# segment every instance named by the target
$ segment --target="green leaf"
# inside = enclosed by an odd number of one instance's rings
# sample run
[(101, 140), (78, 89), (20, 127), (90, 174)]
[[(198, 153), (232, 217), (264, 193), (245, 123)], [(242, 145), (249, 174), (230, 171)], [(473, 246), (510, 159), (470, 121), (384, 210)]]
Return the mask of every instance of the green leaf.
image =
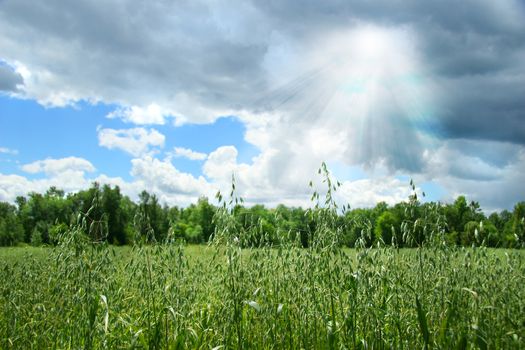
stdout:
[(416, 295), (416, 304), (418, 319), (419, 324), (422, 335), (425, 343), (425, 347), (428, 347), (430, 340), (430, 334), (429, 334), (427, 321), (425, 313), (421, 304), (418, 297)]
[(467, 349), (467, 339), (466, 334), (463, 334), (461, 338), (457, 344), (456, 347), (457, 350), (463, 350)]

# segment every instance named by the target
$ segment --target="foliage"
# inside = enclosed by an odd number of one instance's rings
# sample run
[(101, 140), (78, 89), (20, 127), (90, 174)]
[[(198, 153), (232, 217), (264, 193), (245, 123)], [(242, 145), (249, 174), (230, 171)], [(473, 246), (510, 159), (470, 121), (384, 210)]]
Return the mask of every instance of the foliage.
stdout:
[(0, 246), (11, 246), (23, 240), (24, 234), (22, 225), (17, 218), (16, 213), (16, 207), (7, 203), (0, 202)]
[[(518, 202), (512, 211), (505, 210), (493, 213), (487, 218), (476, 201), (468, 202), (464, 196), (459, 196), (453, 203), (445, 204), (430, 202), (422, 203), (412, 182), (413, 193), (408, 200), (391, 206), (382, 202), (371, 208), (350, 208), (345, 205), (339, 207), (334, 196), (339, 182), (331, 179), (326, 166), (320, 168), (326, 185), (330, 184), (331, 192), (322, 192), (331, 196), (332, 210), (323, 209), (327, 204), (319, 191), (313, 190), (312, 207), (308, 209), (280, 206), (269, 208), (262, 205), (245, 206), (243, 202), (233, 200), (230, 208), (234, 213), (235, 227), (251, 234), (242, 241), (243, 246), (280, 245), (286, 242), (298, 242), (306, 248), (317, 238), (313, 236), (316, 229), (329, 222), (338, 228), (329, 228), (337, 232), (336, 242), (344, 247), (375, 246), (379, 243), (401, 247), (418, 247), (437, 239), (449, 245), (503, 247), (516, 248), (525, 246), (525, 202)], [(189, 243), (208, 243), (217, 229), (213, 217), (220, 208), (211, 204), (206, 197), (199, 198), (197, 202), (186, 207), (170, 207), (161, 203), (155, 194), (142, 191), (137, 204), (121, 193), (118, 186), (100, 185), (94, 183), (88, 190), (66, 195), (62, 190), (52, 187), (44, 194), (33, 193), (16, 199), (16, 207), (8, 203), (0, 203), (0, 245), (7, 246), (22, 243), (37, 245), (56, 245), (57, 230), (61, 232), (70, 228), (76, 223), (76, 213), (86, 213), (91, 208), (89, 220), (103, 222), (108, 232), (106, 239), (108, 243), (118, 245), (131, 244), (136, 240), (144, 240), (148, 242), (163, 242), (168, 238)], [(99, 203), (93, 208), (93, 202)]]

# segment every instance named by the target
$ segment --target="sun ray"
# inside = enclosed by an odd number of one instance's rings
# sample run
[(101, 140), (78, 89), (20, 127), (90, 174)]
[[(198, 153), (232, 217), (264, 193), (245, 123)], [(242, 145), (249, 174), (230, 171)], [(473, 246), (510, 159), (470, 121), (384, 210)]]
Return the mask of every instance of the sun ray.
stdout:
[(409, 28), (393, 28), (363, 25), (351, 30), (335, 33), (306, 55), (303, 73), (265, 94), (257, 103), (263, 109), (272, 111), (281, 116), (285, 122), (321, 129), (335, 130), (354, 141), (345, 144), (340, 156), (348, 165), (361, 164), (371, 168), (380, 161), (390, 168), (417, 171), (421, 166), (421, 156), (437, 133), (437, 122), (432, 113), (431, 86), (418, 59), (417, 43)]

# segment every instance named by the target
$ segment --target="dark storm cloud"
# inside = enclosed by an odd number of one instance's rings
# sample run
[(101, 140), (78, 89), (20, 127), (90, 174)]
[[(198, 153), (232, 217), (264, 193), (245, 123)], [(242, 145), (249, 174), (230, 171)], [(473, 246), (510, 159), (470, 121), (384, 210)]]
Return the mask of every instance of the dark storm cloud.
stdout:
[(23, 79), (21, 75), (15, 72), (9, 67), (0, 63), (0, 91), (11, 92), (16, 92), (19, 90), (17, 86), (23, 84)]
[[(266, 56), (272, 50), (273, 36), (276, 32), (294, 47), (312, 47), (312, 41), (318, 41), (333, 32), (365, 23), (395, 28), (406, 27), (417, 37), (417, 48), (426, 73), (437, 85), (437, 119), (441, 120), (445, 138), (504, 141), (525, 144), (525, 7), (522, 1), (469, 0), (465, 1), (364, 1), (360, 0), (302, 1), (242, 1), (221, 5), (204, 1), (166, 1), (152, 2), (132, 1), (76, 2), (13, 0), (0, 2), (0, 59), (23, 62), (31, 70), (51, 73), (46, 86), (37, 87), (34, 94), (38, 96), (64, 89), (76, 97), (119, 103), (145, 105), (150, 103), (169, 104), (181, 93), (191, 97), (193, 102), (212, 109), (229, 108), (259, 109), (260, 96), (267, 96), (265, 102), (274, 106), (281, 100), (290, 98), (285, 90), (273, 102), (267, 75), (272, 68), (264, 65)], [(391, 164), (404, 164), (405, 160), (393, 160)], [(188, 114), (189, 121), (199, 119)], [(323, 91), (330, 91), (330, 87), (321, 86)]]
[(99, 2), (77, 1), (73, 3), (58, 1), (37, 2), (29, 1), (5, 1), (0, 4), (0, 32), (4, 38), (0, 40), (0, 58), (24, 62), (31, 70), (45, 70), (53, 74), (52, 90), (66, 86), (79, 97), (100, 99), (108, 102), (146, 104), (159, 99), (159, 103), (172, 99), (174, 94), (181, 93), (189, 95), (200, 103), (212, 107), (228, 106), (233, 99), (244, 101), (251, 92), (246, 87), (258, 86), (264, 78), (261, 63), (266, 50), (265, 35), (256, 35), (258, 30), (254, 29), (244, 34), (227, 27), (229, 19), (223, 18), (209, 5), (198, 2), (173, 2), (169, 1), (150, 3), (118, 1)]
[(511, 72), (491, 75), (468, 76), (461, 78), (443, 80), (441, 87), (444, 91), (441, 95), (443, 109), (440, 114), (442, 124), (447, 133), (445, 137), (454, 138), (468, 138), (476, 140), (490, 140), (508, 142), (525, 145), (525, 75), (518, 75)]
[(386, 25), (415, 25), (421, 30), (423, 35), (430, 30), (437, 28), (456, 33), (472, 32), (487, 35), (513, 35), (519, 37), (523, 37), (519, 23), (519, 17), (509, 19), (509, 15), (515, 15), (514, 11), (524, 11), (524, 5), (518, 1), (503, 1), (499, 2), (470, 0), (458, 2), (453, 0), (433, 1), (406, 0), (402, 1), (378, 0), (380, 1), (346, 0), (319, 1), (311, 0), (298, 2), (271, 0), (273, 1), (255, 2), (256, 6), (277, 26), (290, 30), (315, 31), (329, 27), (347, 26), (356, 22), (370, 22)]
[(518, 1), (401, 1), (308, 1), (299, 3), (278, 1), (265, 1), (258, 4), (273, 22), (299, 37), (306, 33), (351, 25), (357, 22), (369, 22), (392, 26), (402, 25), (413, 29), (418, 39), (418, 46), (428, 73), (442, 85), (440, 107), (442, 113), (436, 117), (442, 119), (446, 134), (450, 137), (507, 141), (525, 144), (525, 3)]
[(478, 158), (482, 160), (490, 166), (498, 168), (502, 168), (516, 162), (519, 158), (520, 154), (520, 150), (511, 143), (476, 141), (461, 139), (448, 141), (452, 149), (462, 150), (460, 152), (469, 157)]

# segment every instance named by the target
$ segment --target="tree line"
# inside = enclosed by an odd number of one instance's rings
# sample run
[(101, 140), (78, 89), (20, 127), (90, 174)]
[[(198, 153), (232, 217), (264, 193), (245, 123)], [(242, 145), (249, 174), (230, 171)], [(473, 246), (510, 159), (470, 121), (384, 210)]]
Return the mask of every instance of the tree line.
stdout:
[[(157, 195), (142, 191), (137, 202), (122, 194), (118, 186), (101, 185), (94, 183), (89, 189), (69, 194), (55, 187), (49, 188), (44, 194), (34, 193), (16, 198), (15, 204), (0, 202), (0, 246), (13, 246), (21, 244), (42, 245), (56, 245), (59, 236), (65, 234), (82, 218), (90, 224), (100, 224), (102, 234), (95, 239), (102, 239), (116, 245), (126, 245), (138, 240), (149, 242), (163, 242), (167, 240), (182, 240), (189, 243), (206, 243), (214, 233), (216, 224), (214, 217), (220, 207), (211, 204), (207, 198), (202, 197), (195, 203), (183, 208), (160, 203)], [(395, 244), (399, 246), (418, 246), (430, 239), (430, 225), (440, 225), (446, 244), (467, 246), (482, 244), (492, 247), (521, 247), (525, 241), (525, 202), (518, 202), (512, 211), (505, 210), (485, 216), (478, 202), (468, 200), (460, 195), (453, 203), (420, 203), (416, 197), (392, 206), (380, 201), (374, 208), (344, 208), (331, 218), (337, 228), (338, 243), (353, 248), (359, 241), (367, 245), (382, 244)], [(231, 215), (239, 232), (250, 232), (244, 243), (251, 246), (266, 244), (278, 245), (284, 241), (295, 241), (307, 247), (320, 220), (320, 215), (313, 215), (317, 209), (306, 209), (281, 205), (270, 209), (262, 205), (245, 206), (239, 201), (232, 206)], [(413, 239), (409, 241), (402, 237), (407, 230), (407, 223), (411, 223)]]

